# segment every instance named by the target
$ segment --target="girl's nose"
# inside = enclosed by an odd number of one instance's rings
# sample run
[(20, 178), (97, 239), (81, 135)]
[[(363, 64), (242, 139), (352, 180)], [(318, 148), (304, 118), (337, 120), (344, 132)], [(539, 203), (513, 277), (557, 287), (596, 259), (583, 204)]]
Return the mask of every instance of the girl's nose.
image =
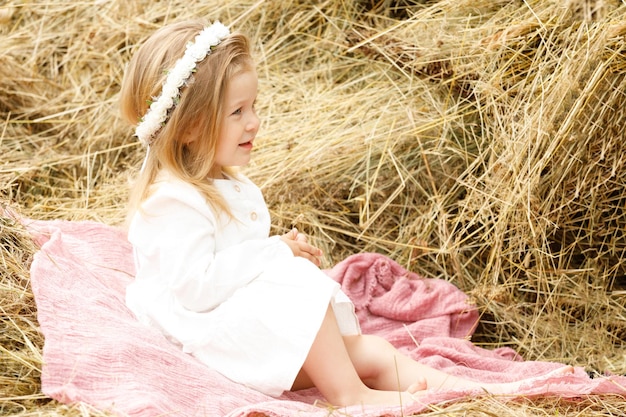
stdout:
[(253, 113), (250, 118), (247, 125), (247, 130), (250, 131), (257, 131), (260, 125), (260, 120), (257, 114)]

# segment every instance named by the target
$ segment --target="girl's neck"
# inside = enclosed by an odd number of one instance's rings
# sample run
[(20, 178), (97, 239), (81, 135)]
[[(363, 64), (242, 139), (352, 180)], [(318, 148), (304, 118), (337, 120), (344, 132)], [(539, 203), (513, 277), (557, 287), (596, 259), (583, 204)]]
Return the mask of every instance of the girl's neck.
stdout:
[(228, 177), (220, 167), (219, 169), (217, 169), (211, 170), (211, 171), (208, 176), (209, 178), (217, 180), (224, 179), (228, 179)]

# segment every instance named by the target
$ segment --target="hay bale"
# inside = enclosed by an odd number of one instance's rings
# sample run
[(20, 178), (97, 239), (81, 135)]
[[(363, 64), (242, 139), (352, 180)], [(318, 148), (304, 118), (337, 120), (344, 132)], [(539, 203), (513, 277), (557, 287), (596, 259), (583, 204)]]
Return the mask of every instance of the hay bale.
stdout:
[[(36, 393), (32, 391), (32, 386), (37, 386), (41, 367), (41, 347), (44, 340), (37, 330), (36, 309), (32, 293), (29, 288), (28, 269), (35, 248), (33, 243), (20, 227), (11, 218), (2, 216), (0, 220), (0, 243), (3, 249), (0, 265), (0, 329), (0, 367), (3, 371), (0, 377), (0, 398), (25, 397)], [(23, 405), (17, 401), (6, 400), (1, 407), (3, 412), (9, 413), (19, 411)], [(39, 398), (33, 398), (26, 403), (31, 407), (37, 407)]]

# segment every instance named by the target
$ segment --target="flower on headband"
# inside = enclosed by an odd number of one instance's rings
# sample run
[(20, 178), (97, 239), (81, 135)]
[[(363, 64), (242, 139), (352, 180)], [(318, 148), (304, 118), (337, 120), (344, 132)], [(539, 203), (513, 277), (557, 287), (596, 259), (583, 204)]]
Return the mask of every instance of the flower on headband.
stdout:
[(149, 146), (153, 137), (167, 121), (170, 111), (176, 104), (180, 96), (180, 89), (185, 86), (196, 67), (196, 64), (206, 58), (210, 53), (212, 47), (216, 46), (231, 33), (228, 28), (218, 21), (202, 30), (196, 37), (193, 42), (188, 44), (183, 57), (179, 59), (168, 73), (160, 95), (150, 105), (149, 109), (136, 128), (135, 134), (144, 146)]

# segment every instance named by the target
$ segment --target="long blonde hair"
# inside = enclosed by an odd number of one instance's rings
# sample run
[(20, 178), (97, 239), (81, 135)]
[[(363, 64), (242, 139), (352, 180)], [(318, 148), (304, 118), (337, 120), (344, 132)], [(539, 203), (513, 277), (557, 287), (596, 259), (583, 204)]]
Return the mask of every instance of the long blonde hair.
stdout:
[[(209, 176), (214, 164), (220, 129), (219, 121), (222, 116), (222, 105), (228, 81), (239, 72), (252, 69), (254, 65), (250, 52), (248, 38), (235, 32), (218, 44), (203, 61), (199, 62), (188, 85), (182, 89), (180, 99), (171, 112), (168, 120), (152, 140), (144, 170), (136, 181), (129, 202), (129, 215), (137, 210), (143, 200), (149, 196), (150, 188), (160, 170), (164, 169), (197, 188), (214, 210), (218, 210), (230, 215), (229, 207), (214, 186)], [(184, 21), (160, 28), (136, 51), (127, 68), (121, 88), (120, 103), (122, 117), (135, 126), (147, 112), (150, 100), (159, 95), (168, 72), (183, 54), (186, 46), (207, 24), (202, 21)], [(196, 124), (203, 133), (201, 139), (186, 143), (183, 139), (188, 128)], [(226, 168), (228, 175), (236, 175), (232, 169)]]

